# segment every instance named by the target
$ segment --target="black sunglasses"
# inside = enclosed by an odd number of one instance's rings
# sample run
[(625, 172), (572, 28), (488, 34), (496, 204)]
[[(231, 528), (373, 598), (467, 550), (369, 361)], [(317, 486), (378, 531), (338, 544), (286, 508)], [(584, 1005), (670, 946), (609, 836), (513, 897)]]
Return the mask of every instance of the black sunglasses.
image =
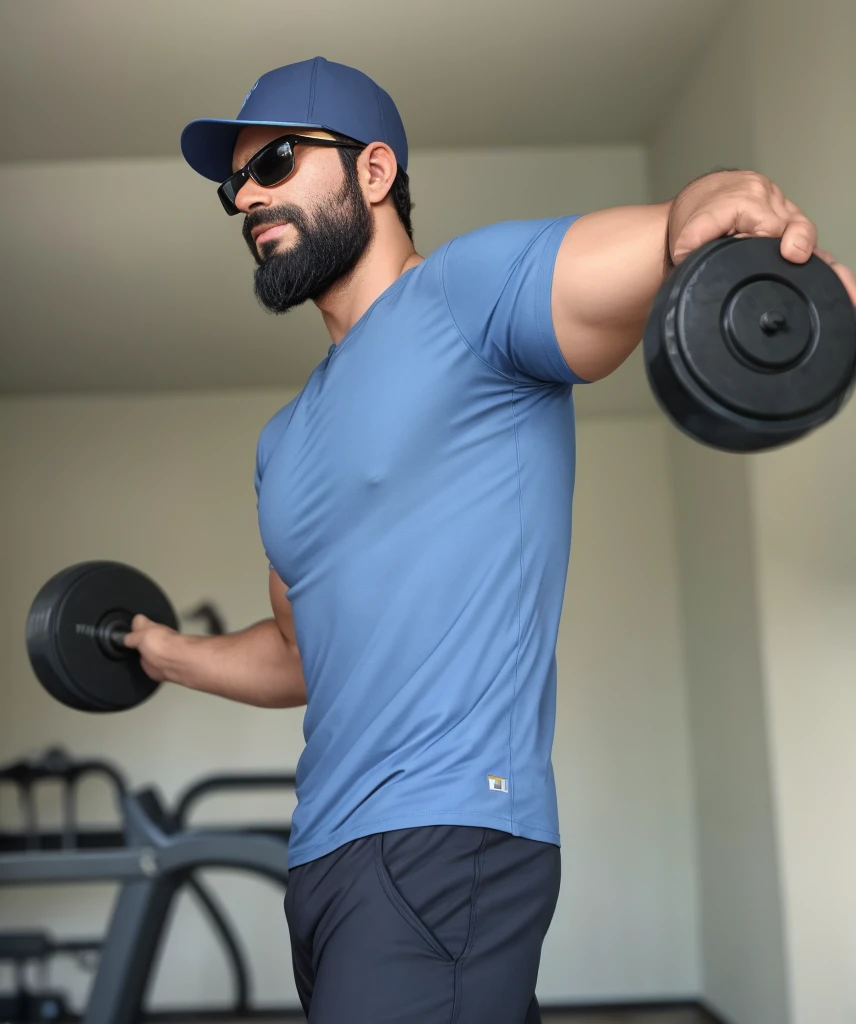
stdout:
[(262, 187), (273, 187), (283, 182), (293, 173), (295, 165), (294, 147), (298, 145), (364, 149), (364, 144), (353, 141), (336, 140), (289, 134), (280, 137), (267, 144), (251, 157), (249, 161), (218, 187), (218, 196), (227, 214), (233, 216), (240, 212), (236, 205), (237, 194), (249, 177)]

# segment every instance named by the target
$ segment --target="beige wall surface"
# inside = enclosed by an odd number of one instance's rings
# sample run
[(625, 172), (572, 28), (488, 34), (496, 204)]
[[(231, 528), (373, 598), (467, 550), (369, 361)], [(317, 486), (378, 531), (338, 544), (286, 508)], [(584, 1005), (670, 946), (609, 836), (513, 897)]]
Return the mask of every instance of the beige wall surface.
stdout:
[(681, 622), (686, 661), (694, 774), (700, 901), (700, 939), (705, 998), (730, 1021), (781, 1024), (789, 1019), (782, 919), (779, 859), (773, 804), (766, 700), (758, 634), (760, 615), (754, 566), (755, 545), (745, 459), (707, 450), (676, 433), (670, 439), (681, 585)]
[[(119, 760), (137, 786), (155, 782), (169, 799), (193, 777), (220, 769), (293, 769), (302, 747), (300, 711), (262, 711), (167, 687), (151, 701), (125, 716), (87, 716), (62, 707), (41, 691), (27, 663), (22, 631), (29, 602), (42, 582), (61, 567), (82, 559), (115, 559), (137, 565), (161, 583), (182, 612), (203, 598), (213, 599), (233, 630), (267, 615), (266, 564), (258, 536), (252, 478), (256, 437), (263, 423), (290, 395), (277, 391), (143, 397), (10, 399), (0, 402), (4, 586), (0, 636), (4, 696), (0, 748), (5, 759), (60, 741), (77, 755), (99, 755)], [(575, 545), (559, 647), (560, 695), (555, 755), (565, 842), (563, 893), (544, 956), (540, 990), (546, 1000), (684, 995), (697, 990), (695, 887), (687, 728), (683, 693), (666, 426), (660, 419), (582, 420), (579, 431)], [(280, 898), (266, 883), (216, 874), (218, 887), (246, 937), (263, 1000), (294, 1000)], [(175, 923), (154, 995), (160, 1004), (226, 998), (229, 984), (219, 954), (188, 900)], [(110, 905), (110, 887), (4, 890), (0, 926), (42, 923), (61, 933), (98, 932)], [(204, 810), (224, 820), (282, 819), (292, 803), (281, 798), (219, 799)], [(84, 791), (83, 810), (106, 821), (112, 812), (103, 790), (92, 784)]]
[[(751, 485), (761, 612), (761, 643), (766, 670), (788, 937), (790, 975), (795, 1024), (856, 1022), (856, 532), (856, 406), (852, 403), (839, 419), (810, 439), (752, 464)], [(848, 0), (803, 4), (796, 0), (758, 0), (755, 8), (758, 70), (755, 106), (759, 168), (770, 175), (818, 224), (822, 245), (851, 267), (856, 267), (856, 134), (844, 126), (856, 125), (856, 6)]]
[[(778, 452), (740, 461), (724, 459), (676, 440), (673, 450), (700, 858), (702, 960), (706, 997), (739, 1024), (791, 1019), (795, 1024), (843, 1024), (856, 1019), (856, 719), (856, 568), (854, 463), (855, 411), (852, 405), (839, 419), (816, 435)], [(818, 224), (821, 244), (851, 266), (856, 265), (856, 204), (852, 184), (856, 158), (856, 135), (845, 127), (856, 123), (856, 7), (848, 0), (754, 0), (733, 5), (653, 135), (649, 162), (653, 197), (666, 198), (693, 177), (720, 166), (747, 167), (766, 173)]]
[[(703, 992), (707, 1001), (735, 1024), (783, 1024), (789, 1017), (777, 845), (771, 787), (764, 682), (758, 636), (759, 615), (753, 566), (754, 538), (749, 506), (746, 460), (709, 451), (675, 433), (670, 438), (681, 583), (682, 636), (685, 647), (695, 789)], [(650, 141), (649, 160), (652, 196), (660, 200), (675, 195), (687, 182), (718, 167), (754, 168), (755, 142), (751, 100), (755, 72), (751, 4), (733, 4), (699, 57), (683, 87), (677, 91)]]
[[(0, 276), (0, 299), (5, 333), (16, 343), (0, 346), (0, 393), (203, 391), (221, 388), (299, 387), (326, 351), (330, 338), (311, 302), (279, 318), (264, 313), (251, 290), (254, 264), (240, 235), (241, 218), (224, 216), (213, 183), (194, 174), (180, 158), (164, 159), (43, 162), (0, 165), (0, 232), (9, 253)], [(416, 246), (424, 256), (453, 237), (488, 223), (583, 213), (609, 206), (647, 202), (646, 153), (642, 145), (526, 147), (414, 151), (409, 165)], [(601, 411), (653, 412), (638, 362), (582, 397)], [(49, 197), (33, 203), (28, 196)]]

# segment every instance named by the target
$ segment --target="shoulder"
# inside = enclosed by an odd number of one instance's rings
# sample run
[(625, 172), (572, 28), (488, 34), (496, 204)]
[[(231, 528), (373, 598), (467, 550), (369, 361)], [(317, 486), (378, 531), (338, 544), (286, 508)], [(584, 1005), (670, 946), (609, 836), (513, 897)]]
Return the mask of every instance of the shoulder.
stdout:
[(453, 260), (476, 257), (492, 262), (518, 258), (539, 241), (555, 233), (563, 235), (574, 218), (568, 217), (504, 221), (484, 226), (454, 238), (439, 250), (445, 262), (447, 256)]

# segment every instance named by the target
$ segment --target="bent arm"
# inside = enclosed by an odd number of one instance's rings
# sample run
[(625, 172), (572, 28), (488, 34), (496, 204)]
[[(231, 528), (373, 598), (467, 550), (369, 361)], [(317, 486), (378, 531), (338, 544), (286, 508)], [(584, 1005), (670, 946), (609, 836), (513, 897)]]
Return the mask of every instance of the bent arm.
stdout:
[(168, 679), (186, 687), (258, 707), (283, 708), (300, 706), (306, 704), (306, 689), (296, 640), (290, 603), (287, 598), (285, 585), (275, 572), (270, 571), (269, 590), (274, 617), (260, 622), (240, 632), (219, 636), (190, 636), (174, 633), (162, 667)]

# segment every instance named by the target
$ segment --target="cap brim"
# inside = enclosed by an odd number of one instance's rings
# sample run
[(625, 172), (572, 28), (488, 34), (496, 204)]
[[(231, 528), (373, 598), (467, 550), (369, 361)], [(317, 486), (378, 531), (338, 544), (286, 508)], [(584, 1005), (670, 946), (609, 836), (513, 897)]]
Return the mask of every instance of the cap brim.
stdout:
[(198, 119), (187, 125), (181, 134), (181, 151), (188, 164), (202, 176), (219, 183), (225, 181), (232, 173), (232, 156), (239, 132), (245, 126), (263, 126), (328, 130), (324, 125), (292, 122), (243, 120)]

